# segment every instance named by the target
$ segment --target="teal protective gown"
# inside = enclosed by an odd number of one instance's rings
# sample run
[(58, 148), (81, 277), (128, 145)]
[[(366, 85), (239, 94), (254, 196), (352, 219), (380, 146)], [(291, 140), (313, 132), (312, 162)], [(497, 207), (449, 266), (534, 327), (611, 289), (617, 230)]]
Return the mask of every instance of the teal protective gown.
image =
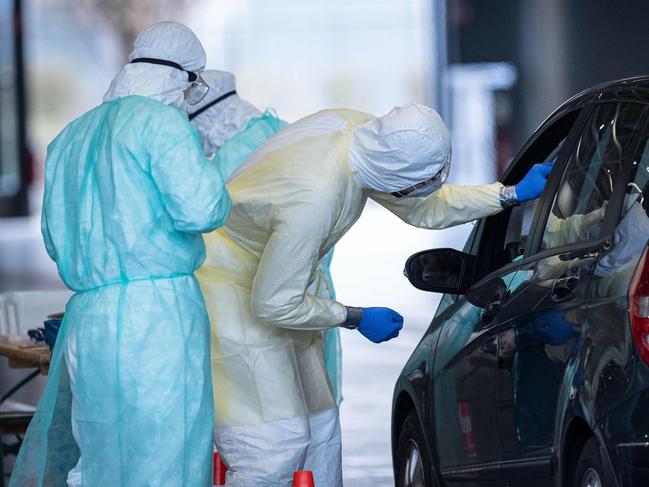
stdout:
[(209, 353), (209, 325), (202, 296), (193, 274), (204, 260), (204, 244), (200, 233), (220, 227), (228, 217), (231, 203), (216, 165), (204, 158), (199, 137), (179, 110), (145, 97), (130, 96), (102, 104), (71, 123), (50, 145), (46, 162), (42, 230), (48, 253), (56, 263), (62, 280), (76, 293), (69, 302), (53, 354), (46, 388), (24, 441), (9, 486), (65, 486), (68, 473), (74, 466), (75, 484), (92, 487), (115, 486), (206, 487), (211, 484), (213, 405)]
[(214, 157), (215, 162), (224, 178), (227, 181), (231, 175), (247, 158), (251, 154), (259, 147), (288, 123), (282, 120), (269, 111), (267, 111), (261, 115), (250, 119), (242, 130), (228, 140), (219, 148)]
[[(226, 180), (247, 158), (251, 154), (269, 138), (287, 124), (267, 110), (263, 115), (251, 119), (246, 125), (244, 129), (225, 142), (216, 153), (215, 160), (221, 172)], [(341, 345), (339, 328), (332, 328), (323, 331), (325, 365), (337, 405), (342, 401), (341, 358)], [(316, 281), (315, 295), (335, 300), (336, 299), (330, 268), (334, 250), (332, 249), (319, 266), (320, 279)]]

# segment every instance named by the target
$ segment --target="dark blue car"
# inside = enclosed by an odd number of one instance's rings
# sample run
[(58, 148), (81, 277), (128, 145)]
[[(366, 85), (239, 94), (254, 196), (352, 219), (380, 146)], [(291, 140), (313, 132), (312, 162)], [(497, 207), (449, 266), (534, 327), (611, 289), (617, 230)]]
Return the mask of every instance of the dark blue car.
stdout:
[(556, 161), (545, 191), (540, 199), (478, 221), (462, 252), (449, 249), (427, 250), (411, 256), (406, 265), (406, 274), (416, 288), (445, 293), (431, 325), (404, 368), (396, 384), (393, 406), (393, 459), (397, 486), (476, 486), (649, 487), (649, 251), (649, 76), (617, 81), (589, 89), (565, 103), (541, 125), (514, 160), (502, 182), (513, 185), (536, 161)]

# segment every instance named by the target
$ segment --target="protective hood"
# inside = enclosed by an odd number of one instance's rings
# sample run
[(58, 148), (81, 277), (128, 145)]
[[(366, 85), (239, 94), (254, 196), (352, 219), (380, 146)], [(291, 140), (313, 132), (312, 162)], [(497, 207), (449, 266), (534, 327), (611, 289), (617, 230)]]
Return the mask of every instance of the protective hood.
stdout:
[[(396, 107), (383, 116), (373, 119), (355, 128), (352, 133), (350, 147), (350, 164), (358, 182), (365, 189), (388, 193), (400, 191), (432, 178), (440, 178), (431, 186), (438, 188), (445, 180), (448, 175), (451, 153), (451, 137), (446, 125), (436, 111), (423, 105), (410, 104), (402, 107)], [(413, 196), (422, 196), (417, 191)]]
[(104, 102), (131, 95), (145, 96), (179, 108), (183, 105), (183, 90), (190, 85), (187, 71), (199, 73), (204, 69), (206, 58), (202, 45), (191, 29), (177, 22), (159, 22), (145, 29), (136, 39), (133, 50), (129, 56), (129, 61), (146, 58), (163, 60), (178, 64), (183, 70), (172, 67), (147, 63), (127, 64), (113, 80), (104, 97)]
[(205, 153), (208, 157), (212, 155), (228, 140), (233, 137), (245, 128), (250, 119), (261, 115), (261, 111), (251, 104), (241, 99), (236, 93), (236, 83), (235, 76), (228, 72), (213, 70), (207, 70), (202, 73), (202, 77), (209, 86), (209, 91), (205, 99), (198, 104), (193, 106), (184, 105), (184, 109), (188, 112), (192, 123), (200, 133)]

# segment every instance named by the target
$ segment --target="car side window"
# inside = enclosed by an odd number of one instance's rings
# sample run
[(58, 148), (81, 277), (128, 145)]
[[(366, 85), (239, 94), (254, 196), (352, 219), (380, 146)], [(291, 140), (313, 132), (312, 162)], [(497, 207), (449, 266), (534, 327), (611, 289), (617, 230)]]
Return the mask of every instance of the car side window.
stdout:
[[(522, 257), (526, 249), (533, 219), (538, 205), (538, 199), (504, 211), (497, 215), (488, 218), (484, 225), (485, 230), (479, 243), (480, 247), (478, 265), (478, 277), (484, 276)], [(578, 117), (580, 110), (576, 110), (565, 115), (546, 128), (517, 160), (504, 184), (514, 184), (521, 179), (533, 164), (556, 160), (568, 136)]]
[(612, 195), (614, 183), (624, 164), (632, 156), (634, 135), (643, 122), (644, 105), (632, 103), (609, 103), (597, 106), (591, 115), (572, 151), (564, 171), (543, 231), (541, 250), (546, 250), (578, 242), (591, 240), (599, 238), (608, 202)]
[[(646, 247), (649, 234), (649, 127), (645, 127), (644, 131), (640, 134), (637, 149), (632, 159), (633, 163), (632, 170), (627, 185), (618, 223), (612, 239), (612, 248), (602, 256), (598, 262), (595, 275), (599, 277), (616, 277), (617, 289), (628, 289), (628, 282), (639, 259)], [(623, 275), (627, 276), (627, 280), (617, 278)]]
[[(524, 254), (533, 219), (537, 208), (539, 199), (535, 199), (524, 203), (519, 206), (513, 208), (508, 222), (503, 249), (505, 253), (505, 263), (513, 262)], [(549, 155), (543, 158), (545, 162), (555, 161), (561, 148), (567, 137), (563, 137)]]
[[(626, 191), (625, 200), (622, 210), (621, 218), (623, 218), (633, 202), (641, 202), (645, 204), (649, 203), (649, 188), (649, 122), (640, 134), (638, 140), (637, 148), (633, 157), (633, 165)], [(649, 105), (645, 109), (649, 117)]]

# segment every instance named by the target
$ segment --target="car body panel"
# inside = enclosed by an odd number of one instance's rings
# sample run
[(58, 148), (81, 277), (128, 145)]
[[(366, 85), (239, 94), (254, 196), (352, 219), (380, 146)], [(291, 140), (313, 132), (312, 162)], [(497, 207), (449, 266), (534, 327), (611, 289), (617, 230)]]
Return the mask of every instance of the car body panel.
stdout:
[[(627, 214), (627, 179), (635, 172), (638, 159), (649, 155), (636, 153), (649, 132), (649, 75), (596, 86), (568, 100), (547, 119), (523, 147), (503, 177), (504, 184), (512, 184), (523, 176), (551, 131), (565, 122), (570, 126), (556, 156), (555, 167), (542, 198), (538, 202), (523, 255), (496, 270), (484, 269), (476, 288), (499, 280), (508, 287), (494, 311), (476, 307), (466, 297), (445, 295), (429, 330), (413, 353), (395, 387), (395, 412), (406, 399), (417, 410), (439, 485), (478, 486), (517, 486), (562, 485), (570, 475), (569, 452), (587, 434), (594, 434), (600, 441), (605, 466), (619, 485), (630, 486), (649, 485), (649, 369), (633, 345), (628, 314), (628, 288), (649, 233), (649, 217), (637, 219), (628, 225), (638, 241), (630, 259), (623, 255), (623, 265), (609, 265), (616, 248), (624, 247), (620, 235)], [(594, 125), (598, 115), (614, 107), (638, 116), (638, 124), (621, 139), (625, 154), (619, 153), (598, 235), (553, 248), (544, 248), (548, 214), (560, 202), (554, 198), (559, 189), (565, 191), (564, 173), (573, 156), (580, 163), (579, 151), (588, 131), (608, 130)], [(481, 258), (486, 249), (502, 244), (503, 226), (511, 216), (508, 211), (477, 224), (464, 250)], [(401, 413), (393, 415), (393, 452), (398, 436)], [(600, 133), (597, 145), (605, 139)]]

